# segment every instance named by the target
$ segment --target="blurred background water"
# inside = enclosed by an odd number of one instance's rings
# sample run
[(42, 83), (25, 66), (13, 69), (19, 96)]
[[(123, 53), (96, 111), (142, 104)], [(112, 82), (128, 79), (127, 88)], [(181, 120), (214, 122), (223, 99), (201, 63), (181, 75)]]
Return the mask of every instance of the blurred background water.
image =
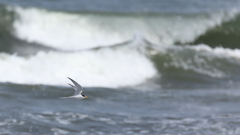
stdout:
[[(49, 134), (69, 134), (84, 135), (121, 134), (182, 135), (240, 135), (240, 108), (238, 108), (240, 101), (240, 51), (239, 47), (240, 25), (240, 0), (219, 0), (215, 1), (177, 0), (168, 1), (162, 0), (151, 0), (147, 1), (139, 0), (101, 0), (97, 1), (89, 0), (65, 1), (44, 0), (40, 1), (34, 0), (0, 0), (0, 7), (0, 111), (0, 134), (38, 135)], [(84, 94), (91, 98), (84, 100), (62, 100), (58, 98), (71, 95), (74, 91), (66, 84), (70, 82), (66, 77), (71, 77), (84, 87)]]

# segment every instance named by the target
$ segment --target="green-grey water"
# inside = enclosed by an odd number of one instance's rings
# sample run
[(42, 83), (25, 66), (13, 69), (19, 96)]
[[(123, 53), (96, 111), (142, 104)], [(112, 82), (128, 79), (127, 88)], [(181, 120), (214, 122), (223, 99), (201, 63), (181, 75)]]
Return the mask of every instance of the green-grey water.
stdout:
[[(158, 1), (152, 0), (147, 2), (134, 0), (126, 1), (114, 0), (110, 2), (103, 0), (97, 2), (89, 0), (67, 1), (52, 1), (48, 0), (38, 1), (34, 0), (12, 1), (1, 0), (0, 6), (0, 135), (60, 135), (64, 134), (77, 135), (191, 135), (240, 135), (240, 110), (238, 106), (240, 101), (240, 69), (239, 30), (239, 1), (190, 1), (184, 0), (180, 1), (174, 0), (170, 3), (163, 0)], [(59, 98), (72, 95), (75, 91), (66, 84), (71, 83), (66, 77), (71, 77), (83, 86), (84, 92), (89, 98), (83, 100), (61, 99)]]

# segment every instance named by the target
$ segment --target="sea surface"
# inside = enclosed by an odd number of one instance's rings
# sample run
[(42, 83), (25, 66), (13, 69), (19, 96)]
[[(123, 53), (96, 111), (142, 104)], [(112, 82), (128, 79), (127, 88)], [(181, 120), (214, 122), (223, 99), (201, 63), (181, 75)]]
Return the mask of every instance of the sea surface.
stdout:
[[(173, 0), (169, 1), (165, 0), (80, 0), (20, 0), (0, 0), (0, 135), (134, 135), (240, 135), (240, 0)], [(58, 98), (73, 95), (74, 90), (66, 84), (70, 83), (67, 77), (74, 79), (82, 85), (84, 89), (83, 93), (90, 98), (82, 100), (62, 99)]]

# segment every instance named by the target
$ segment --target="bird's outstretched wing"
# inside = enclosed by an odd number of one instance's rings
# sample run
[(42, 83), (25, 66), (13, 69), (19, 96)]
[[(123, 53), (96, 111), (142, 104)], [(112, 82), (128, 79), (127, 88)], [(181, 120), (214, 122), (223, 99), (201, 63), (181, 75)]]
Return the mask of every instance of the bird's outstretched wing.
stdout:
[(73, 85), (71, 84), (67, 84), (69, 85), (73, 88), (75, 89), (77, 88)]
[(78, 95), (81, 94), (83, 89), (80, 84), (79, 84), (75, 81), (72, 79), (68, 77), (68, 79), (70, 79), (73, 83), (75, 85), (69, 84), (73, 89), (74, 87), (75, 92), (74, 95)]

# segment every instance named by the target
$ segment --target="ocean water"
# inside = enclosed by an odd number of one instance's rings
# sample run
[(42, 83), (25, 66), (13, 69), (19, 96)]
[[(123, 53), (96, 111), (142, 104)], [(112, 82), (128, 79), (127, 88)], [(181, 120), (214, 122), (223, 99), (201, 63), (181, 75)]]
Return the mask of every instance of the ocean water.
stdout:
[[(192, 135), (240, 135), (240, 129), (240, 63), (240, 0), (220, 0), (214, 1), (204, 0), (200, 1), (178, 0), (167, 1), (163, 0), (114, 0), (110, 1), (104, 0), (95, 1), (91, 0), (63, 1), (44, 0), (40, 1), (34, 0), (11, 1), (1, 0), (0, 7), (0, 135), (61, 135), (65, 134), (76, 135)], [(71, 82), (66, 77), (71, 77), (84, 87), (84, 93), (90, 99), (78, 100), (64, 100), (58, 98), (72, 95), (75, 91), (66, 84)]]

